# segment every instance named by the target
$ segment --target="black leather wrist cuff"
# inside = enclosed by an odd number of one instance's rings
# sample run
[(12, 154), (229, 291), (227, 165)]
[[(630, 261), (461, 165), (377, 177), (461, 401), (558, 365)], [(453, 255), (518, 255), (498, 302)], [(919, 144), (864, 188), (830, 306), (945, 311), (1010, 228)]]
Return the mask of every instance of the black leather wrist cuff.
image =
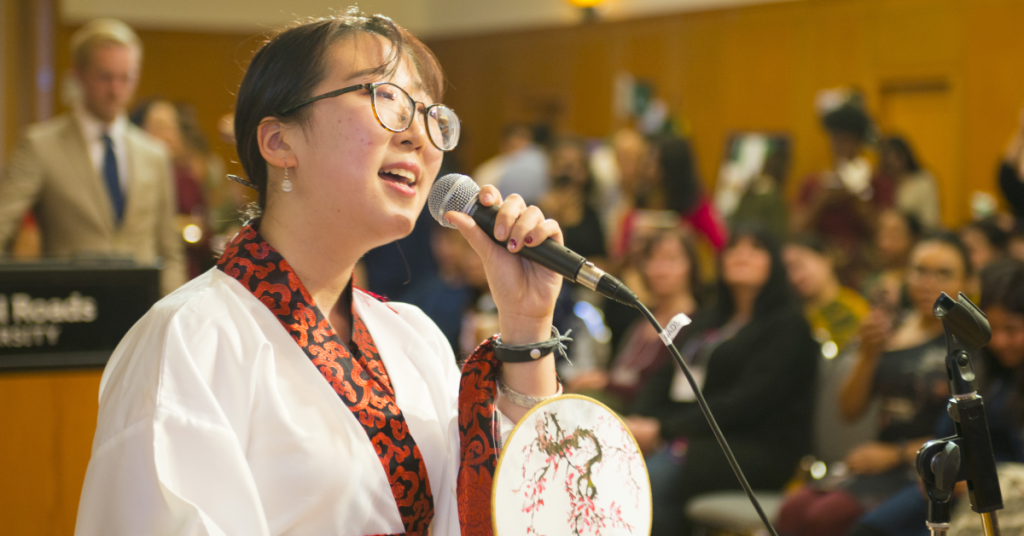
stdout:
[(530, 362), (538, 359), (551, 353), (558, 343), (554, 338), (537, 345), (531, 345), (532, 347), (528, 349), (514, 349), (514, 347), (500, 346), (496, 340), (494, 349), (495, 357), (500, 361), (507, 363), (517, 363)]
[(494, 355), (497, 360), (507, 363), (517, 363), (532, 362), (557, 350), (564, 358), (566, 347), (564, 342), (573, 340), (567, 336), (571, 333), (571, 329), (564, 335), (560, 335), (557, 329), (552, 326), (552, 338), (541, 342), (523, 345), (507, 345), (502, 343), (500, 335), (494, 341)]

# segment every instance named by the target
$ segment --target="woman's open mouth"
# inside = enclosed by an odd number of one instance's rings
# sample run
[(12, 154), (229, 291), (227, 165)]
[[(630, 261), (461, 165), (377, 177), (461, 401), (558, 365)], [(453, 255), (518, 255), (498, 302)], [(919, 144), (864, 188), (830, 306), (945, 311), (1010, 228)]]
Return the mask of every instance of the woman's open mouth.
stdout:
[(392, 168), (385, 170), (380, 170), (377, 175), (396, 190), (406, 195), (415, 195), (415, 186), (417, 182), (415, 174), (411, 171), (399, 168)]

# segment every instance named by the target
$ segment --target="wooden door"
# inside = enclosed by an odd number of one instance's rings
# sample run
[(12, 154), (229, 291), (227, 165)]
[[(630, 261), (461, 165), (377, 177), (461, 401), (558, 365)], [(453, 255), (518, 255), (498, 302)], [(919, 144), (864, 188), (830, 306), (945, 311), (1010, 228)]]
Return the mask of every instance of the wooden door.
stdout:
[(881, 85), (879, 127), (883, 136), (896, 134), (904, 137), (911, 146), (920, 164), (935, 176), (939, 186), (942, 221), (945, 226), (953, 228), (967, 221), (970, 216), (969, 200), (971, 193), (975, 190), (963, 176), (963, 141), (952, 86), (945, 78), (926, 80), (890, 82)]

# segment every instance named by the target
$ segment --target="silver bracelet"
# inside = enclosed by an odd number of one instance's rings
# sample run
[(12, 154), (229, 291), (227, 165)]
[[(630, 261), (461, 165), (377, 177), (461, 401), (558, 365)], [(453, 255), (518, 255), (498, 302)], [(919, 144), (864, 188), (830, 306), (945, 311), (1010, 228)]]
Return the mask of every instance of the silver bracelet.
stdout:
[(533, 397), (522, 394), (513, 390), (498, 379), (497, 382), (501, 396), (509, 399), (509, 401), (518, 406), (529, 409), (543, 402), (559, 396), (563, 394), (563, 386), (559, 381), (557, 392), (553, 395), (541, 397)]

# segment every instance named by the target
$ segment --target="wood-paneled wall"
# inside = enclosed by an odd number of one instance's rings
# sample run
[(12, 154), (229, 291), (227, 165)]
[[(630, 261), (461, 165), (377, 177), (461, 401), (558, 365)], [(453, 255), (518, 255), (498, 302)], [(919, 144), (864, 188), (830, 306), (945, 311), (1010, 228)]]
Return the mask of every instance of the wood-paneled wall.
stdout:
[(100, 372), (93, 370), (48, 372), (0, 373), (0, 534), (27, 536), (73, 535), (80, 493), (90, 455), (92, 439), (97, 417)]
[[(23, 536), (73, 535), (80, 493), (90, 455), (93, 434), (96, 424), (100, 370), (0, 373), (0, 533)], [(158, 31), (138, 31), (145, 47), (143, 71), (137, 95), (139, 99), (156, 96), (189, 102), (196, 107), (202, 127), (212, 146), (229, 164), (229, 171), (238, 172), (241, 167), (229, 163), (235, 159), (233, 147), (220, 141), (217, 135), (217, 122), (222, 115), (233, 110), (235, 91), (242, 77), (246, 63), (260, 41), (250, 36)], [(26, 75), (31, 81), (33, 69), (17, 54), (7, 49), (6, 91), (8, 112), (3, 143), (7, 150), (13, 146), (23, 125), (37, 119), (32, 113), (32, 84), (22, 84)], [(70, 66), (69, 39), (75, 28), (61, 28), (55, 37), (56, 72), (59, 78), (66, 75)], [(27, 15), (10, 8), (17, 20), (6, 19), (8, 29)], [(16, 43), (23, 38), (18, 33), (5, 32), (6, 43)], [(22, 51), (33, 50), (22, 42)]]
[[(614, 78), (621, 70), (652, 81), (693, 137), (703, 178), (712, 184), (727, 135), (734, 130), (752, 129), (790, 132), (795, 144), (791, 188), (805, 174), (828, 164), (827, 144), (812, 106), (815, 93), (822, 88), (851, 84), (862, 88), (882, 128), (908, 132), (940, 179), (946, 223), (956, 224), (968, 217), (966, 194), (977, 189), (995, 191), (994, 168), (1024, 100), (1024, 58), (1019, 39), (1024, 3), (1017, 0), (810, 0), (619, 22), (428, 41), (447, 70), (451, 84), (446, 99), (464, 119), (463, 163), (469, 169), (496, 152), (501, 125), (514, 120), (536, 121), (541, 110), (558, 110), (554, 123), (560, 131), (602, 137), (618, 127), (611, 106)], [(71, 534), (94, 427), (99, 371), (0, 374), (0, 534), (48, 535)], [(245, 35), (141, 30), (146, 55), (138, 97), (157, 95), (192, 102), (215, 149), (230, 163), (235, 151), (216, 137), (217, 118), (232, 110), (235, 90), (259, 38)], [(67, 42), (74, 28), (61, 28), (55, 48), (58, 76), (68, 68)], [(18, 95), (8, 75), (5, 90), (8, 96)], [(8, 121), (4, 146), (14, 142)]]
[(843, 85), (859, 86), (866, 95), (869, 107), (884, 132), (905, 133), (919, 149), (921, 160), (939, 176), (945, 223), (955, 226), (969, 218), (968, 193), (977, 190), (995, 191), (994, 169), (1024, 102), (1024, 57), (1015, 41), (1016, 27), (1024, 18), (1024, 1), (1005, 0), (810, 0), (573, 27), (437, 40), (429, 43), (446, 69), (451, 84), (445, 99), (465, 120), (464, 160), (470, 168), (496, 152), (501, 126), (508, 121), (538, 121), (550, 109), (560, 110), (553, 120), (558, 131), (603, 137), (618, 127), (611, 105), (615, 76), (622, 71), (651, 81), (692, 136), (705, 182), (713, 185), (728, 133), (738, 130), (766, 130), (790, 133), (795, 144), (790, 191), (804, 175), (829, 165), (828, 146), (812, 104), (818, 90)]

